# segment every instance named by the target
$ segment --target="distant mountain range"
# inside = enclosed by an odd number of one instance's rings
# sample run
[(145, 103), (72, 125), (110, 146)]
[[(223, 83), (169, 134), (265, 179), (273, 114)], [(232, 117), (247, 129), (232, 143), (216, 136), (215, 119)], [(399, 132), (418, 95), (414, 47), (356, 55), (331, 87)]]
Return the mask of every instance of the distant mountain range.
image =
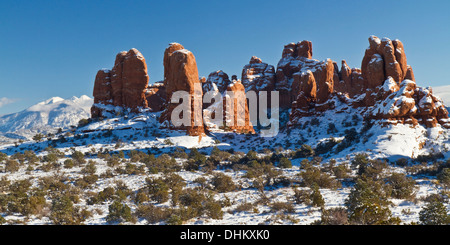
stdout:
[(37, 133), (42, 133), (44, 134), (56, 132), (59, 128), (66, 129), (73, 125), (77, 125), (81, 119), (90, 117), (90, 109), (93, 103), (93, 99), (85, 95), (78, 97), (74, 96), (68, 99), (64, 99), (59, 97), (53, 97), (32, 106), (20, 112), (0, 116), (0, 142), (7, 143), (19, 139), (30, 139)]

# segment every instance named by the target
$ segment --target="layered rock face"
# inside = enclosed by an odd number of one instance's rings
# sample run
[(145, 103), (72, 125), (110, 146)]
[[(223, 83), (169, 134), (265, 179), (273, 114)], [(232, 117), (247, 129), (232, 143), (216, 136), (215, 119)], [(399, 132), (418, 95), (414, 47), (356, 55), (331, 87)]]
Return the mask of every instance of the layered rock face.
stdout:
[(181, 129), (185, 129), (190, 136), (197, 136), (205, 134), (202, 116), (202, 82), (199, 78), (196, 61), (193, 53), (185, 49), (181, 44), (175, 43), (171, 43), (164, 53), (164, 84), (167, 101), (170, 102), (166, 104), (167, 108), (163, 113), (160, 122), (168, 121), (171, 128), (175, 128), (171, 121), (171, 116), (173, 111), (177, 106), (179, 104), (170, 103), (173, 93), (179, 91), (184, 91), (188, 92), (191, 98), (191, 122), (190, 126), (178, 127)]
[(312, 44), (308, 41), (303, 41), (296, 44), (292, 43), (285, 45), (282, 55), (282, 57), (277, 66), (276, 77), (276, 84), (275, 89), (280, 92), (280, 106), (283, 108), (290, 108), (292, 104), (297, 98), (299, 90), (297, 92), (298, 83), (302, 73), (306, 73), (309, 69), (313, 74), (317, 89), (317, 96), (316, 101), (319, 105), (325, 103), (333, 92), (335, 83), (339, 82), (339, 76), (334, 62), (329, 59), (322, 61), (312, 59)]
[[(366, 113), (365, 117), (386, 122), (390, 124), (404, 123), (414, 125), (421, 124), (427, 127), (435, 127), (438, 123), (445, 127), (450, 127), (450, 121), (448, 117), (448, 113), (440, 99), (433, 95), (431, 89), (419, 87), (416, 85), (412, 68), (408, 65), (402, 42), (398, 40), (391, 40), (387, 38), (380, 39), (375, 36), (371, 36), (361, 65), (361, 69), (348, 67), (347, 63), (343, 59), (340, 72), (336, 63), (329, 60), (319, 62), (311, 59), (312, 52), (311, 47), (306, 41), (296, 44), (291, 43), (285, 46), (282, 58), (278, 64), (277, 75), (277, 88), (281, 91), (288, 90), (292, 103), (290, 119), (291, 124), (303, 116), (307, 116), (330, 108), (334, 105), (325, 102), (333, 95), (337, 95), (342, 101), (346, 101), (354, 107), (363, 108)], [(348, 99), (342, 99), (342, 95), (346, 95)], [(290, 101), (285, 101), (287, 106)]]
[(95, 80), (93, 96), (94, 96), (94, 104), (91, 110), (93, 118), (100, 117), (105, 109), (103, 105), (112, 105), (131, 109), (132, 112), (138, 112), (141, 108), (148, 108), (145, 92), (147, 88), (149, 79), (145, 59), (141, 53), (136, 49), (131, 49), (127, 52), (123, 51), (117, 54), (114, 66), (112, 70), (103, 69), (98, 72)]

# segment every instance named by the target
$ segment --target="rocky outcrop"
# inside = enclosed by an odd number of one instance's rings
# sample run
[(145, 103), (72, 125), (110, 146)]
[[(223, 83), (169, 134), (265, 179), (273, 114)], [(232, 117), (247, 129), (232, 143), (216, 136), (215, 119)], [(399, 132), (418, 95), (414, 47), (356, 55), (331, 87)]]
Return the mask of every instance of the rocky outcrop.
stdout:
[(334, 87), (334, 91), (343, 93), (347, 94), (350, 98), (356, 96), (354, 95), (360, 94), (363, 90), (363, 78), (361, 74), (361, 70), (358, 68), (350, 68), (347, 64), (345, 60), (341, 60), (341, 68), (339, 72), (338, 69), (335, 65), (335, 71), (338, 71), (338, 78), (340, 79), (335, 80)]
[[(185, 49), (181, 44), (175, 43), (171, 43), (164, 53), (164, 85), (166, 93), (166, 97), (168, 102), (160, 120), (162, 122), (166, 121), (169, 125), (170, 128), (185, 129), (189, 135), (194, 136), (204, 135), (204, 129), (202, 115), (202, 82), (199, 78), (195, 57), (192, 52)], [(188, 92), (191, 98), (191, 108), (190, 112), (191, 116), (191, 121), (190, 125), (181, 127), (175, 127), (171, 121), (171, 115), (174, 109), (178, 104), (170, 102), (172, 97), (173, 93), (178, 91), (184, 91)]]
[(408, 65), (402, 41), (386, 38), (380, 39), (375, 36), (371, 36), (361, 64), (361, 69), (355, 68), (350, 68), (344, 59), (339, 72), (336, 63), (328, 59), (322, 62), (313, 60), (311, 47), (308, 42), (292, 43), (285, 46), (282, 57), (277, 67), (277, 89), (290, 96), (290, 101), (284, 101), (284, 107), (292, 103), (289, 125), (293, 125), (299, 118), (323, 111), (333, 107), (329, 99), (335, 95), (342, 101), (354, 107), (361, 108), (366, 112), (365, 117), (374, 120), (382, 120), (386, 123), (392, 124), (403, 123), (415, 125), (422, 124), (427, 127), (434, 127), (440, 124), (445, 127), (450, 127), (448, 112), (440, 99), (432, 94), (431, 89), (419, 87), (416, 84), (412, 68)]
[[(336, 103), (342, 102), (359, 110), (366, 119), (381, 120), (386, 123), (394, 123), (421, 124), (431, 128), (440, 125), (450, 128), (448, 112), (441, 99), (434, 95), (431, 89), (417, 86), (412, 68), (408, 65), (402, 41), (371, 36), (361, 64), (361, 68), (350, 68), (345, 60), (341, 60), (341, 67), (334, 61), (327, 59), (320, 61), (312, 58), (312, 45), (309, 40), (285, 45), (276, 69), (255, 56), (251, 58), (249, 63), (243, 67), (241, 81), (234, 74), (230, 80), (228, 75), (221, 70), (210, 73), (207, 79), (199, 77), (195, 56), (180, 44), (172, 42), (164, 53), (164, 81), (148, 86), (147, 66), (141, 53), (135, 49), (118, 53), (113, 68), (99, 70), (96, 76), (94, 87), (94, 104), (91, 109), (92, 118), (100, 117), (116, 112), (118, 107), (136, 113), (144, 108), (153, 112), (162, 112), (160, 119), (162, 125), (169, 128), (184, 129), (191, 135), (202, 135), (205, 131), (202, 111), (214, 108), (225, 112), (221, 128), (239, 133), (255, 133), (250, 120), (246, 94), (251, 91), (258, 93), (267, 90), (270, 104), (270, 91), (279, 91), (280, 108), (290, 112), (288, 125), (292, 126), (302, 117), (311, 115), (335, 108)], [(171, 103), (172, 95), (178, 91), (187, 91), (190, 97), (189, 102), (190, 126), (175, 127), (171, 121), (172, 112), (182, 101)], [(225, 96), (225, 100), (218, 102), (203, 103), (203, 95), (210, 91)], [(226, 100), (226, 92), (235, 92), (239, 97)], [(207, 128), (219, 128), (212, 123), (208, 122)]]
[(147, 73), (147, 67), (144, 56), (137, 50), (133, 48), (127, 52), (123, 51), (117, 54), (114, 66), (112, 70), (103, 69), (98, 72), (95, 80), (93, 96), (94, 96), (94, 104), (91, 110), (93, 118), (102, 116), (102, 111), (106, 110), (104, 105), (110, 105), (122, 107), (128, 109), (133, 112), (138, 112), (142, 109), (148, 107), (145, 94), (148, 85), (149, 77)]
[(224, 93), (231, 82), (229, 78), (228, 74), (227, 74), (221, 70), (217, 70), (219, 71), (211, 72), (206, 80), (202, 85), (203, 93), (205, 93), (209, 91), (213, 91), (217, 89), (220, 94)]
[(261, 59), (253, 56), (248, 64), (244, 66), (242, 73), (241, 80), (246, 92), (251, 91), (255, 91), (257, 95), (261, 91), (265, 91), (269, 92), (275, 90), (275, 71), (274, 66), (263, 63)]
[(396, 40), (391, 41), (389, 38), (380, 39), (374, 35), (369, 38), (369, 48), (366, 49), (361, 65), (361, 69), (365, 84), (364, 88), (368, 89), (372, 89), (382, 85), (383, 81), (390, 77), (399, 84), (406, 78), (407, 74), (409, 74), (408, 78), (412, 78), (412, 68), (407, 65), (407, 61), (402, 41)]
[(283, 108), (290, 108), (292, 104), (297, 98), (298, 94), (293, 89), (294, 78), (305, 72), (310, 71), (313, 73), (315, 81), (317, 85), (317, 103), (321, 104), (327, 101), (334, 90), (334, 84), (339, 82), (339, 75), (334, 62), (329, 59), (322, 61), (312, 59), (312, 46), (310, 41), (303, 41), (296, 44), (292, 43), (285, 45), (282, 55), (282, 58), (277, 65), (276, 78), (276, 84), (275, 89), (280, 92), (280, 106)]
[(309, 70), (300, 74), (297, 73), (294, 78), (293, 91), (297, 96), (296, 100), (292, 104), (292, 112), (290, 116), (292, 118), (300, 118), (304, 116), (310, 116), (310, 110), (314, 108), (317, 98), (317, 87), (315, 79), (313, 73)]
[(148, 105), (149, 110), (153, 112), (156, 112), (163, 111), (165, 107), (164, 106), (167, 102), (165, 87), (163, 83), (162, 82), (158, 82), (148, 86), (145, 93), (146, 98)]
[[(210, 131), (220, 129), (227, 131), (232, 131), (236, 133), (255, 133), (253, 126), (250, 121), (249, 108), (247, 101), (245, 87), (241, 82), (242, 81), (236, 79), (232, 81), (229, 80), (227, 74), (220, 70), (215, 72), (210, 73), (207, 80), (203, 84), (203, 92), (213, 92), (214, 95), (220, 94), (222, 97), (222, 101), (216, 101), (212, 100), (212, 103), (207, 103), (203, 102), (204, 108), (204, 120), (206, 128)], [(220, 112), (222, 112), (222, 120), (216, 118), (216, 112)], [(227, 88), (223, 89), (223, 84), (227, 84)]]
[[(226, 131), (232, 131), (238, 133), (255, 133), (253, 126), (250, 121), (250, 117), (249, 110), (245, 93), (245, 88), (240, 80), (234, 80), (227, 88), (227, 92), (224, 98), (224, 103), (223, 101), (224, 109), (224, 115), (225, 127)], [(232, 97), (229, 97), (231, 93)]]
[(107, 69), (103, 69), (98, 71), (95, 79), (93, 94), (94, 98), (94, 104), (91, 108), (91, 117), (95, 118), (102, 117), (102, 110), (97, 106), (95, 106), (97, 104), (101, 104), (105, 105), (112, 104), (112, 98), (111, 75), (111, 71)]

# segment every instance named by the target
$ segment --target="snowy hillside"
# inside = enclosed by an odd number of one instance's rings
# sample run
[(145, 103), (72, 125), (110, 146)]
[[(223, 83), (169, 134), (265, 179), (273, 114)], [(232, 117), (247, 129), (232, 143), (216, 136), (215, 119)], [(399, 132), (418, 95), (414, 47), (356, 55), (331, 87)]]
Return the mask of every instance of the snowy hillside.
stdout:
[(39, 103), (19, 112), (1, 116), (0, 119), (0, 141), (7, 141), (8, 139), (29, 139), (38, 132), (46, 134), (47, 133), (55, 133), (59, 128), (66, 129), (70, 126), (77, 125), (80, 119), (86, 118), (90, 118), (90, 108), (93, 103), (93, 99), (85, 95), (78, 97), (74, 96), (68, 99), (64, 99), (59, 97), (54, 97)]
[(433, 92), (442, 99), (445, 105), (447, 105), (447, 108), (450, 108), (450, 85), (444, 85), (446, 86), (433, 87)]

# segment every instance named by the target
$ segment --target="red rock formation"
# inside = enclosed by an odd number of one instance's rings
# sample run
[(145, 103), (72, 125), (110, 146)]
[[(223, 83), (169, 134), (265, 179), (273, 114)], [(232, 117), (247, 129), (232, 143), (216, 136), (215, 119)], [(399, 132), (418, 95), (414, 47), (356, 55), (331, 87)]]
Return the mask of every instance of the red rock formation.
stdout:
[(104, 69), (98, 71), (95, 80), (93, 94), (94, 100), (94, 104), (91, 108), (91, 114), (93, 118), (102, 117), (102, 111), (98, 106), (98, 104), (102, 104), (107, 105), (112, 103), (111, 84), (111, 74), (110, 70)]
[(166, 93), (164, 85), (162, 82), (158, 82), (160, 83), (155, 83), (151, 85), (149, 85), (145, 93), (146, 98), (150, 111), (157, 112), (162, 111), (166, 108), (163, 106), (167, 103), (166, 97)]
[(211, 72), (206, 80), (202, 85), (203, 93), (205, 93), (209, 91), (214, 91), (216, 87), (217, 89), (221, 94), (225, 92), (228, 86), (231, 82), (228, 75), (224, 72), (221, 70), (217, 70), (219, 71)]
[(93, 118), (101, 116), (104, 109), (100, 109), (101, 105), (113, 105), (131, 109), (132, 112), (139, 112), (140, 109), (147, 108), (147, 103), (145, 95), (149, 78), (147, 72), (147, 67), (144, 56), (136, 49), (131, 49), (127, 52), (123, 51), (117, 54), (114, 67), (111, 71), (101, 70), (97, 73), (94, 89), (94, 104), (91, 110)]
[(133, 109), (131, 110), (137, 113), (139, 108), (147, 108), (147, 103), (146, 99), (145, 92), (148, 86), (149, 77), (147, 73), (147, 66), (144, 58), (140, 52), (136, 49), (131, 49), (126, 55), (123, 61), (122, 84), (122, 103), (124, 107)]
[(296, 99), (292, 105), (292, 112), (291, 117), (294, 118), (306, 115), (308, 115), (309, 110), (313, 108), (317, 98), (317, 88), (315, 79), (313, 73), (309, 70), (300, 74), (296, 73), (294, 77), (293, 92), (298, 95)]
[(111, 71), (111, 79), (112, 93), (113, 105), (117, 106), (121, 106), (123, 105), (122, 101), (123, 79), (122, 81), (123, 67), (123, 62), (127, 53), (126, 51), (122, 51), (116, 55), (115, 63), (114, 66)]
[(304, 41), (301, 42), (297, 44), (297, 56), (299, 57), (303, 57), (308, 59), (312, 59), (312, 43), (309, 41), (304, 40)]
[(164, 53), (164, 75), (165, 77), (164, 84), (168, 101), (167, 108), (164, 112), (161, 118), (161, 121), (168, 121), (171, 128), (175, 128), (170, 122), (172, 111), (176, 108), (178, 104), (169, 103), (174, 92), (181, 91), (185, 91), (189, 93), (191, 97), (191, 125), (179, 128), (181, 129), (186, 129), (188, 134), (192, 136), (204, 135), (204, 129), (202, 115), (202, 82), (199, 78), (196, 61), (194, 56), (191, 52), (187, 50), (181, 45), (177, 43), (171, 43)]
[(297, 94), (292, 89), (294, 78), (294, 74), (305, 72), (309, 70), (313, 72), (315, 80), (317, 84), (317, 103), (325, 103), (329, 98), (334, 89), (334, 83), (339, 83), (339, 75), (338, 71), (335, 71), (335, 64), (332, 60), (328, 59), (324, 61), (320, 61), (312, 59), (312, 46), (310, 41), (303, 41), (296, 44), (292, 43), (285, 45), (281, 59), (278, 64), (276, 74), (276, 84), (275, 89), (280, 92), (280, 106), (283, 108), (290, 108), (292, 103), (297, 98)]
[[(238, 133), (255, 133), (253, 126), (250, 121), (249, 106), (248, 108), (247, 100), (245, 94), (245, 88), (240, 80), (234, 80), (227, 88), (227, 93), (224, 99), (223, 106), (224, 104), (224, 118), (226, 130), (232, 131)], [(231, 93), (233, 97), (229, 97), (230, 93)]]
[(275, 71), (273, 66), (266, 63), (263, 63), (261, 59), (253, 56), (248, 64), (244, 66), (242, 73), (241, 81), (245, 88), (246, 92), (250, 91), (254, 91), (258, 94), (261, 91), (265, 91), (269, 92), (274, 90), (275, 86)]
[(334, 90), (334, 67), (333, 62), (329, 59), (325, 61), (313, 71), (314, 76), (317, 84), (317, 103), (321, 104), (326, 102), (330, 97)]
[(409, 79), (414, 81), (413, 79), (411, 67), (408, 67), (403, 45), (402, 41), (396, 40), (392, 41), (388, 38), (384, 38), (381, 40), (375, 36), (370, 36), (369, 41), (370, 46), (366, 51), (361, 66), (362, 73), (365, 83), (365, 88), (373, 89), (381, 85), (388, 77), (392, 77), (399, 85), (408, 75)]

